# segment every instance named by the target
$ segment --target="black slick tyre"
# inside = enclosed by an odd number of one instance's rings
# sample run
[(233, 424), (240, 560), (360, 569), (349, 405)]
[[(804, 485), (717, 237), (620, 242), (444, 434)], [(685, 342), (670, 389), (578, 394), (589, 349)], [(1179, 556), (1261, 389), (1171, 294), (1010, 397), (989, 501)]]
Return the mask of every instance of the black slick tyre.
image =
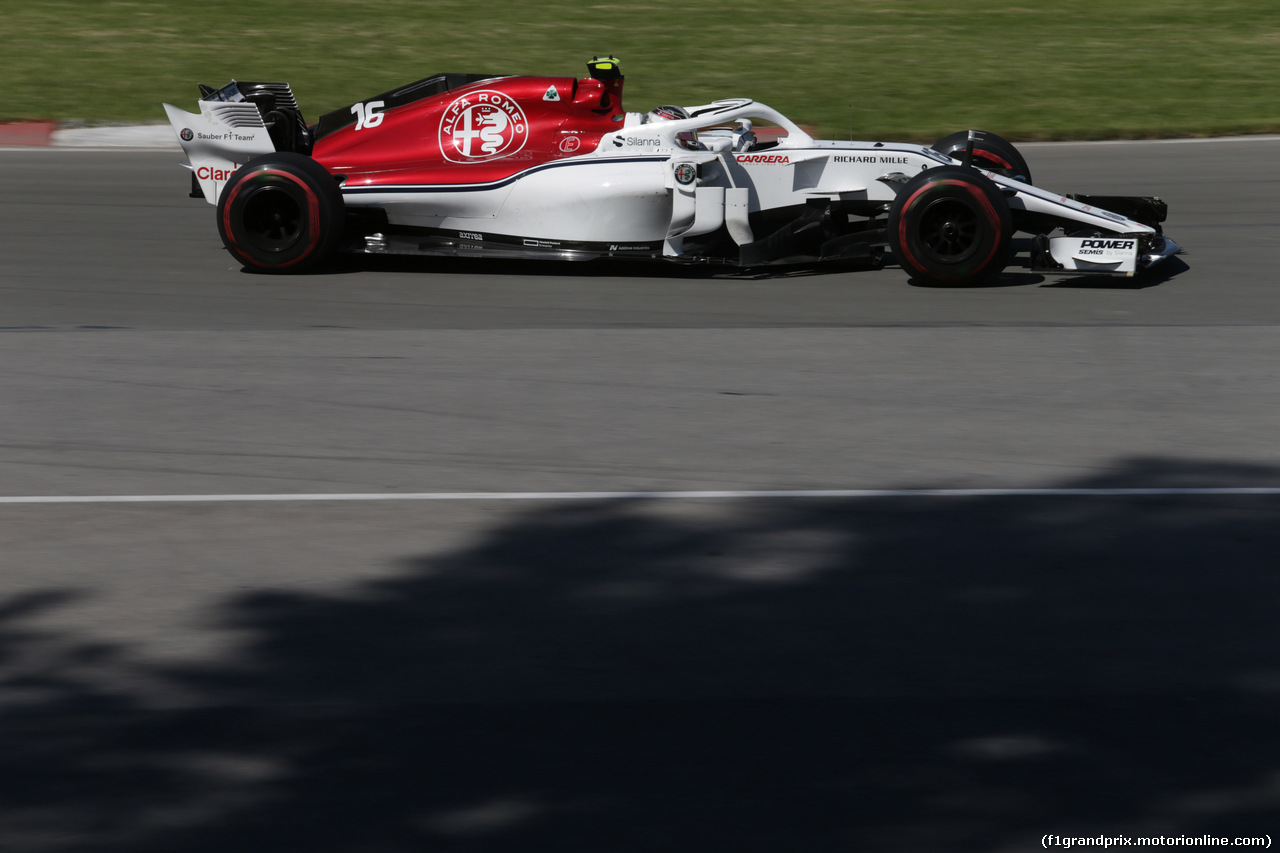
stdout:
[(291, 152), (277, 152), (253, 158), (233, 174), (219, 197), (217, 215), (219, 233), (228, 251), (248, 269), (276, 273), (301, 272), (314, 267), (333, 251), (341, 236), (345, 215), (341, 191), (329, 172), (309, 157)]
[(928, 284), (961, 286), (974, 283), (998, 274), (1008, 262), (1010, 240), (1013, 230), (1009, 205), (994, 183), (974, 170), (958, 166), (939, 166), (919, 173), (903, 185), (890, 208), (887, 225), (888, 241), (895, 259), (915, 280)]
[[(971, 165), (995, 173), (1026, 183), (1031, 184), (1031, 172), (1025, 159), (1012, 143), (995, 134), (983, 131), (973, 131), (976, 135)], [(947, 136), (931, 145), (932, 149), (955, 159), (962, 160), (966, 154), (970, 131), (964, 130)]]

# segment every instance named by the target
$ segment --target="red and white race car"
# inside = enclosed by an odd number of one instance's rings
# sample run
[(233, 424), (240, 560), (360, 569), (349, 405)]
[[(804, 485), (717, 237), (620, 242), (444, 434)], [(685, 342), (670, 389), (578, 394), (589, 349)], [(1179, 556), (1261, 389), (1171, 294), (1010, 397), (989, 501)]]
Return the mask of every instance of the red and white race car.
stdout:
[(297, 273), (323, 262), (333, 251), (477, 257), (570, 259), (631, 258), (760, 267), (832, 261), (878, 268), (888, 252), (916, 280), (942, 284), (967, 284), (998, 274), (1010, 261), (1013, 232), (1030, 233), (1030, 270), (1043, 273), (1131, 275), (1181, 251), (1160, 232), (1167, 208), (1159, 198), (1066, 196), (1033, 187), (1026, 162), (1013, 145), (992, 134), (964, 130), (928, 147), (903, 143), (818, 140), (768, 105), (741, 98), (627, 113), (622, 106), (623, 77), (616, 58), (593, 59), (584, 78), (441, 73), (334, 111), (308, 126), (287, 83), (233, 82), (217, 90), (203, 85), (198, 114), (164, 105), (192, 169), (193, 195), (216, 205), (218, 230), (228, 250), (250, 270)]

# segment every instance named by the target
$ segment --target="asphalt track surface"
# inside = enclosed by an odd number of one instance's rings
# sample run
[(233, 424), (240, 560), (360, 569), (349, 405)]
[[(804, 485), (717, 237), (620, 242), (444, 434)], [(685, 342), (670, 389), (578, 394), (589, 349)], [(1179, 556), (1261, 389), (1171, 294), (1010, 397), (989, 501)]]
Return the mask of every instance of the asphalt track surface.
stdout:
[[(359, 262), (302, 278), (249, 275), (221, 249), (209, 206), (189, 198), (178, 152), (0, 151), (0, 668), (0, 847), (7, 851), (828, 850), (1038, 850), (1043, 836), (1280, 836), (1280, 498), (1270, 494), (1196, 495), (1179, 488), (1280, 488), (1278, 139), (1027, 147), (1037, 184), (1063, 191), (1162, 195), (1171, 205), (1167, 230), (1188, 252), (1146, 280), (1044, 279), (1015, 268), (983, 288), (917, 287), (897, 268), (753, 278), (646, 266)], [(881, 497), (734, 497), (739, 492), (892, 491)], [(1044, 489), (1040, 495), (922, 495), (929, 489)], [(436, 500), (297, 500), (342, 494), (436, 496)], [(454, 494), (534, 492), (540, 499), (447, 499)], [(654, 497), (699, 489), (728, 493), (716, 498)], [(66, 496), (102, 496), (96, 503), (36, 503)]]

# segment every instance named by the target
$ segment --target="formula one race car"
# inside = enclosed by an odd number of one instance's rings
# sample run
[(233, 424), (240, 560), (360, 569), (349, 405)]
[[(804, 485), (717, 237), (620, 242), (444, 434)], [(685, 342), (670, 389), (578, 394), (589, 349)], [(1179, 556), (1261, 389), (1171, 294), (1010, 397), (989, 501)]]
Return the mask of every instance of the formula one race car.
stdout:
[(587, 78), (438, 74), (323, 115), (316, 124), (306, 125), (288, 83), (234, 82), (215, 90), (202, 84), (198, 115), (164, 105), (192, 169), (192, 195), (216, 205), (219, 232), (230, 253), (252, 271), (297, 272), (316, 266), (334, 251), (506, 258), (588, 259), (592, 258), (655, 259), (755, 267), (836, 261), (871, 267), (883, 266), (886, 250), (915, 280), (965, 285), (995, 275), (1011, 260), (1010, 241), (1015, 230), (1030, 233), (1030, 270), (1040, 273), (1131, 275), (1181, 251), (1160, 232), (1167, 208), (1159, 198), (1064, 196), (1032, 187), (1027, 163), (1013, 145), (992, 134), (963, 130), (927, 148), (906, 143), (818, 141), (773, 108), (742, 98), (635, 113), (622, 110), (623, 77), (616, 58), (593, 59)]

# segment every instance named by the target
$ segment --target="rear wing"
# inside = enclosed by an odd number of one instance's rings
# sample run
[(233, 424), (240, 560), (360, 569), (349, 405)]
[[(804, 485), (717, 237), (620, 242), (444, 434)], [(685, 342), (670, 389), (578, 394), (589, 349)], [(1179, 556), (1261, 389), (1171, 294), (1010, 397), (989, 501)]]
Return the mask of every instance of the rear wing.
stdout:
[(188, 159), (183, 165), (192, 171), (192, 195), (215, 205), (230, 176), (251, 157), (280, 150), (310, 149), (309, 134), (288, 83), (254, 83), (233, 81), (217, 90), (202, 85), (198, 113), (191, 113), (168, 104), (162, 105)]

